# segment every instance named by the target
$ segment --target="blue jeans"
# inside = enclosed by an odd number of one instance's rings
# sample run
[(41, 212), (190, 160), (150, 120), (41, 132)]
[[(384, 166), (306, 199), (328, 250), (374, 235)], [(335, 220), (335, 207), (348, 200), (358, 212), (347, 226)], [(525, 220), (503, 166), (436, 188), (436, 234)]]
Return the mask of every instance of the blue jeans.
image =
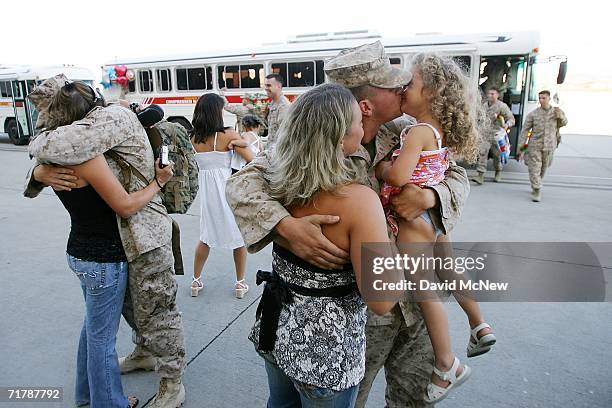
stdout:
[(129, 405), (126, 397), (123, 392), (117, 354), (115, 347), (128, 276), (128, 262), (108, 263), (101, 263), (86, 261), (67, 255), (69, 268), (79, 277), (85, 301), (86, 312), (80, 336), (77, 358), (77, 368), (75, 392), (75, 399), (77, 406), (89, 404), (91, 408), (104, 407), (116, 407), (125, 408)]
[(268, 358), (264, 357), (265, 365), (267, 373), (270, 396), (267, 403), (267, 408), (353, 408), (356, 400), (358, 389), (357, 385), (342, 391), (337, 391), (330, 389), (317, 387), (299, 382), (288, 377), (278, 366), (278, 365)]

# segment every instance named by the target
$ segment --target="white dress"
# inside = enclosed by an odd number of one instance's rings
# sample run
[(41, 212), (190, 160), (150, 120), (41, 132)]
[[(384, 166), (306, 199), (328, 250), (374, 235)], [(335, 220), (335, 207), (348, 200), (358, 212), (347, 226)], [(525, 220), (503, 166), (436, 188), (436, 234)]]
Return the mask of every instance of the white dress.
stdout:
[(230, 164), (233, 156), (233, 151), (222, 152), (216, 151), (217, 133), (215, 135), (213, 151), (196, 153), (195, 157), (199, 170), (199, 186), (201, 211), (200, 216), (200, 240), (210, 247), (232, 249), (244, 246), (244, 242), (235, 220), (234, 216), (227, 203), (225, 193), (226, 183), (231, 174)]

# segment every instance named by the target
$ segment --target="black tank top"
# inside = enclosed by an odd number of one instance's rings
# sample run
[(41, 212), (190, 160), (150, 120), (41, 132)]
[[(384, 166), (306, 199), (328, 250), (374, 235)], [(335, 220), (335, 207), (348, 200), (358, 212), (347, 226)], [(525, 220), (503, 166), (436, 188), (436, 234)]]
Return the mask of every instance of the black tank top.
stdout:
[(90, 185), (74, 189), (70, 191), (54, 191), (70, 215), (71, 219), (71, 228), (67, 246), (67, 254), (82, 260), (103, 263), (127, 261), (119, 233), (115, 213)]

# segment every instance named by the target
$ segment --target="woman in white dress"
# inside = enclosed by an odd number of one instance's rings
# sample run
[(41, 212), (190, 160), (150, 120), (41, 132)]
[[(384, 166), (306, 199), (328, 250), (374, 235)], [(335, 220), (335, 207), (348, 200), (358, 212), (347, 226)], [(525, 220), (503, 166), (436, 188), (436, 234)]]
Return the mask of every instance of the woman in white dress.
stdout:
[(242, 298), (249, 289), (244, 281), (247, 253), (243, 239), (225, 197), (225, 188), (227, 180), (231, 174), (231, 162), (234, 155), (238, 154), (248, 163), (253, 157), (252, 151), (244, 147), (234, 147), (233, 141), (242, 141), (241, 136), (232, 129), (223, 125), (223, 112), (224, 100), (216, 94), (208, 93), (199, 98), (195, 108), (192, 122), (193, 128), (192, 143), (196, 151), (195, 157), (199, 168), (199, 190), (201, 194), (200, 235), (195, 252), (193, 280), (191, 286), (191, 296), (197, 296), (202, 289), (201, 274), (211, 248), (219, 248), (232, 249), (236, 271), (235, 297)]

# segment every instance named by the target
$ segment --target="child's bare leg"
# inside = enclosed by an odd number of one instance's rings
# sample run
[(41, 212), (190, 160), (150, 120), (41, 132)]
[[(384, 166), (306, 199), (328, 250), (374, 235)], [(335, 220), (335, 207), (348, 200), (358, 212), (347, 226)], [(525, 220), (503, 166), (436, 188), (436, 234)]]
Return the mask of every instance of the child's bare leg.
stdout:
[[(425, 322), (435, 355), (435, 366), (442, 371), (448, 371), (452, 366), (455, 357), (452, 349), (449, 331), (447, 314), (442, 303), (437, 300), (427, 300), (423, 301), (418, 301)], [(411, 221), (402, 221), (399, 223), (398, 244), (419, 243), (432, 243), (428, 246), (415, 245), (414, 250), (421, 253), (411, 254), (411, 246), (405, 246), (399, 245), (400, 251), (409, 255), (418, 256), (422, 253), (425, 258), (433, 256), (434, 243), (436, 242), (436, 234), (432, 225), (420, 217)], [(436, 375), (432, 373), (432, 382), (442, 387), (445, 387), (450, 383), (441, 379)], [(433, 281), (434, 271), (419, 271), (421, 277), (430, 276), (428, 280)], [(456, 373), (457, 376), (461, 374), (464, 366), (460, 366)], [(431, 294), (421, 293), (421, 296), (426, 296), (430, 298)]]

